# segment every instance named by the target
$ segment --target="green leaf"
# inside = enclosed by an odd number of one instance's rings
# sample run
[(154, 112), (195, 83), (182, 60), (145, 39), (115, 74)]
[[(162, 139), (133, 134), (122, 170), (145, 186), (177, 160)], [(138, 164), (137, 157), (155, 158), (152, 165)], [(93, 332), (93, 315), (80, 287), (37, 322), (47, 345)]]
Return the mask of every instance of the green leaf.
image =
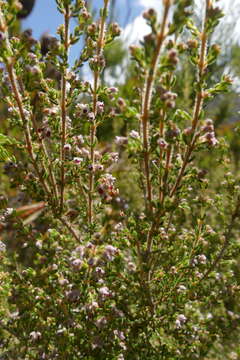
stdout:
[(4, 147), (0, 145), (0, 162), (4, 162), (8, 160), (15, 161), (15, 157), (8, 152)]
[(174, 115), (174, 122), (178, 122), (180, 119), (180, 121), (184, 120), (186, 121), (190, 121), (192, 120), (192, 116), (185, 111), (180, 109), (177, 109)]
[(11, 138), (5, 135), (0, 133), (0, 145), (13, 145), (17, 144), (17, 141), (13, 138)]
[(7, 161), (8, 160), (15, 161), (15, 157), (9, 153), (9, 152), (3, 145), (7, 146), (16, 145), (18, 142), (13, 138), (11, 138), (5, 135), (0, 133), (0, 161), (3, 162)]

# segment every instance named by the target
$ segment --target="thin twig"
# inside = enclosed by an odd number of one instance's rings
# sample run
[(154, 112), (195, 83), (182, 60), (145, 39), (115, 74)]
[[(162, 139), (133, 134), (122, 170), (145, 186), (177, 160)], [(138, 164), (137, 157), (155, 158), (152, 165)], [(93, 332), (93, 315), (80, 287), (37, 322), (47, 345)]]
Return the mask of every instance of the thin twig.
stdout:
[[(163, 185), (162, 180), (163, 182), (162, 175), (162, 163), (163, 159), (164, 151), (161, 147), (160, 149), (159, 162), (160, 171), (159, 172), (159, 203), (162, 204), (163, 202)], [(166, 116), (166, 111), (161, 109), (160, 114), (159, 131), (159, 135), (161, 139), (163, 136), (164, 127), (164, 123)]]
[[(94, 144), (96, 133), (97, 126), (95, 118), (91, 125), (90, 134), (90, 158), (91, 162), (92, 170), (89, 175), (89, 180), (88, 203), (88, 221), (90, 225), (93, 220), (93, 202), (94, 180), (94, 169), (95, 159), (94, 148)], [(106, 16), (105, 15), (107, 11), (109, 3), (109, 0), (104, 0), (103, 16), (101, 17), (99, 35), (97, 45), (97, 50), (96, 54), (98, 57), (102, 54), (104, 45), (105, 31)], [(96, 119), (97, 112), (98, 90), (100, 74), (100, 70), (96, 70), (94, 73), (93, 96), (93, 110), (94, 116)]]
[(46, 159), (48, 163), (48, 170), (46, 167), (43, 161), (42, 162), (42, 166), (44, 167), (46, 174), (49, 170), (49, 172), (51, 183), (55, 197), (56, 205), (58, 204), (59, 195), (57, 185), (56, 179), (53, 171), (52, 170), (51, 160), (47, 150), (45, 142), (38, 132), (37, 126), (34, 114), (32, 114), (31, 118), (34, 128), (35, 131), (37, 135), (38, 140), (41, 145), (41, 149), (42, 148)]
[(13, 57), (12, 59), (13, 52), (9, 40), (9, 36), (7, 26), (5, 23), (2, 12), (0, 6), (0, 28), (2, 32), (5, 32), (6, 36), (6, 45), (9, 55), (8, 59), (6, 61), (6, 67), (13, 92), (13, 94), (19, 110), (21, 120), (22, 120), (25, 139), (26, 143), (26, 147), (28, 152), (34, 168), (38, 176), (39, 180), (43, 187), (47, 195), (49, 196), (51, 192), (41, 172), (35, 159), (32, 142), (31, 135), (29, 127), (28, 119), (25, 113), (22, 98), (18, 88), (18, 83), (13, 64)]
[(26, 143), (26, 147), (31, 159), (34, 168), (43, 187), (46, 193), (46, 194), (50, 195), (51, 193), (47, 183), (46, 183), (35, 159), (35, 156), (33, 150), (32, 140), (27, 117), (25, 115), (24, 109), (21, 96), (18, 90), (18, 87), (16, 78), (13, 66), (11, 62), (6, 63), (6, 68), (8, 73), (14, 96), (15, 99), (18, 106), (20, 115), (23, 125), (24, 132)]
[(63, 208), (64, 198), (65, 176), (65, 150), (64, 148), (66, 143), (67, 131), (67, 81), (66, 77), (67, 67), (68, 56), (69, 44), (69, 21), (70, 17), (69, 10), (69, 5), (66, 5), (65, 9), (64, 18), (64, 43), (65, 55), (66, 59), (64, 59), (65, 64), (64, 65), (64, 71), (62, 72), (61, 83), (61, 123), (62, 127), (61, 132), (62, 130), (61, 143), (61, 152), (60, 156), (61, 160), (61, 183), (60, 204), (60, 211), (62, 212)]
[(153, 86), (155, 79), (157, 67), (162, 46), (166, 36), (165, 32), (167, 25), (167, 20), (170, 7), (170, 1), (167, 1), (164, 8), (164, 12), (160, 30), (157, 36), (157, 43), (156, 47), (146, 79), (142, 105), (142, 115), (141, 119), (142, 123), (143, 143), (144, 155), (144, 162), (146, 181), (147, 194), (148, 204), (148, 209), (151, 214), (153, 210), (152, 205), (152, 187), (150, 177), (149, 140), (149, 113), (151, 104), (152, 96), (152, 92)]
[(77, 241), (78, 243), (80, 240), (80, 238), (76, 231), (70, 223), (62, 216), (60, 216), (59, 219), (62, 223), (68, 230)]
[[(172, 197), (178, 189), (181, 183), (183, 177), (190, 158), (195, 146), (196, 141), (197, 139), (195, 135), (199, 122), (201, 112), (203, 103), (203, 99), (204, 93), (202, 89), (197, 92), (196, 96), (191, 129), (192, 137), (192, 141), (188, 146), (186, 150), (182, 166), (179, 172), (178, 176), (174, 185), (170, 193), (170, 197)], [(203, 79), (204, 74), (207, 65), (206, 61), (207, 43), (207, 37), (206, 28), (208, 17), (208, 11), (210, 4), (210, 0), (206, 0), (206, 4), (205, 15), (202, 27), (201, 41), (200, 56), (198, 66), (198, 80), (200, 84)]]

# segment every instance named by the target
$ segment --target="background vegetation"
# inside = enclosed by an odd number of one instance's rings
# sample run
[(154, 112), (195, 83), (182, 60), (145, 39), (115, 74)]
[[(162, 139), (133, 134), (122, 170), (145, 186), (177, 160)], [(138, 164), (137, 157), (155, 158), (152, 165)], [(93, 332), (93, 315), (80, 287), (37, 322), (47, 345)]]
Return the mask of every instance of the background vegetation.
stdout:
[[(56, 7), (63, 17), (63, 25), (58, 28), (56, 37), (45, 34), (40, 41), (34, 39), (30, 31), (21, 31), (20, 20), (30, 14), (34, 1), (0, 1), (1, 119), (0, 150), (1, 171), (0, 198), (0, 359), (52, 359), (240, 359), (239, 334), (239, 222), (240, 210), (238, 113), (239, 109), (238, 64), (239, 47), (231, 38), (228, 27), (221, 27), (222, 12), (215, 1), (202, 1), (200, 10), (191, 0), (162, 0), (162, 12), (158, 14), (154, 9), (145, 10), (143, 17), (149, 25), (149, 32), (139, 45), (131, 45), (129, 51), (119, 36), (121, 31), (116, 22), (115, 1), (102, 0), (100, 13), (93, 2), (57, 0)], [(80, 53), (73, 66), (69, 66), (69, 47), (79, 42)], [(83, 65), (88, 67), (91, 81), (84, 81)], [(68, 31), (71, 17), (76, 25), (73, 31)], [(118, 82), (119, 68), (125, 75)]]

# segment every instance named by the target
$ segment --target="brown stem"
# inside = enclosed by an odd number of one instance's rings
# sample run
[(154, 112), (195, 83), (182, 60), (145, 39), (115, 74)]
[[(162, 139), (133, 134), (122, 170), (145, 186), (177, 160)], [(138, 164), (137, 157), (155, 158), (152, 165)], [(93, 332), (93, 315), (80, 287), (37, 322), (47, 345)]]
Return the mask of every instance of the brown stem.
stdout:
[(80, 240), (79, 236), (76, 231), (70, 223), (63, 217), (59, 217), (59, 219), (62, 223), (68, 230), (77, 241), (78, 243)]
[[(62, 128), (61, 147), (61, 152), (60, 156), (61, 162), (61, 178), (60, 201), (60, 211), (62, 212), (63, 208), (64, 198), (65, 176), (65, 150), (64, 148), (66, 143), (67, 131), (67, 93), (66, 89), (67, 81), (66, 76), (67, 68), (67, 64), (64, 64), (64, 68), (61, 79), (61, 98), (60, 102), (61, 110), (61, 124)], [(66, 59), (66, 63), (68, 58), (69, 42), (69, 21), (70, 17), (69, 10), (69, 5), (66, 5), (64, 17), (64, 46)]]
[(56, 198), (56, 204), (58, 204), (59, 196), (57, 184), (55, 176), (53, 170), (52, 172), (52, 167), (51, 160), (48, 153), (45, 142), (42, 139), (41, 145), (42, 143), (42, 146), (45, 156), (48, 161), (48, 169), (50, 177), (53, 190), (55, 198)]
[[(6, 67), (11, 85), (14, 97), (18, 107), (20, 115), (23, 124), (24, 136), (25, 134), (26, 147), (35, 170), (39, 180), (44, 189), (49, 201), (51, 201), (52, 194), (50, 189), (43, 176), (36, 160), (35, 161), (35, 156), (33, 148), (32, 140), (29, 125), (29, 120), (26, 115), (24, 110), (24, 106), (22, 101), (22, 97), (18, 89), (18, 84), (11, 57), (6, 61)], [(75, 230), (71, 225), (64, 217), (60, 217), (59, 219), (77, 241), (79, 241), (79, 237)], [(6, 43), (9, 50), (10, 54), (12, 54), (12, 50), (8, 38), (8, 33), (6, 27), (4, 23), (2, 14), (0, 8), (0, 29), (6, 32), (6, 36), (7, 38)], [(65, 84), (65, 93), (66, 91), (66, 82)], [(52, 210), (54, 214), (54, 209), (52, 209)]]
[(190, 145), (186, 150), (182, 166), (180, 170), (176, 181), (170, 193), (170, 197), (172, 197), (175, 193), (179, 187), (180, 184), (185, 172), (186, 168), (188, 164), (188, 162), (193, 151), (195, 143), (195, 140), (193, 144), (192, 142)]
[[(162, 187), (163, 185), (162, 180), (163, 182), (162, 175), (162, 166), (161, 166), (163, 159), (164, 150), (162, 148), (160, 149), (159, 162), (160, 171), (159, 176), (159, 201), (161, 205), (163, 202), (163, 189)], [(164, 137), (163, 136), (164, 126), (164, 121), (166, 116), (166, 112), (165, 110), (161, 110), (160, 114), (159, 131), (160, 138)]]
[(170, 3), (168, 0), (165, 4), (163, 18), (160, 31), (157, 36), (157, 44), (155, 52), (151, 62), (150, 68), (146, 77), (145, 86), (142, 105), (142, 119), (141, 117), (142, 125), (143, 140), (144, 158), (144, 162), (146, 182), (147, 193), (148, 205), (148, 211), (153, 212), (152, 203), (152, 188), (150, 176), (150, 169), (149, 146), (149, 112), (151, 104), (152, 96), (152, 91), (156, 73), (158, 63), (161, 50), (164, 40), (166, 36), (165, 31), (167, 24), (167, 20), (170, 7)]
[[(96, 134), (97, 124), (95, 118), (91, 126), (90, 133), (90, 158), (92, 170), (90, 171), (89, 178), (88, 204), (88, 223), (92, 225), (93, 217), (93, 203), (94, 181), (94, 177), (95, 179), (94, 172), (95, 159), (94, 150), (94, 143)], [(99, 57), (102, 53), (104, 45), (105, 29), (106, 16), (105, 15), (109, 4), (109, 0), (104, 0), (103, 14), (101, 18), (99, 35), (97, 45), (97, 50), (96, 55)], [(96, 119), (97, 112), (98, 90), (100, 74), (100, 70), (96, 70), (94, 73), (93, 96), (93, 112)]]
[(21, 96), (19, 92), (16, 77), (11, 60), (6, 64), (6, 68), (8, 73), (14, 96), (15, 99), (19, 110), (20, 115), (23, 125), (24, 132), (26, 143), (26, 147), (28, 152), (34, 168), (43, 187), (47, 195), (50, 196), (51, 192), (41, 173), (41, 172), (35, 159), (35, 155), (34, 155), (31, 136), (29, 127), (28, 120), (25, 115), (24, 109)]
[(86, 204), (87, 204), (88, 200), (87, 196), (82, 184), (80, 176), (79, 175), (77, 182), (80, 192), (82, 195)]
[[(172, 146), (169, 145), (166, 155), (166, 161), (165, 170), (163, 178), (161, 178), (161, 183), (163, 188), (160, 193), (161, 197), (161, 202), (163, 202), (167, 187), (167, 183), (170, 165), (171, 164)], [(156, 212), (154, 218), (154, 220), (150, 229), (148, 232), (147, 239), (147, 253), (149, 254), (152, 250), (153, 237), (154, 233), (158, 227), (159, 225), (162, 214), (162, 209), (159, 210), (161, 211)]]
[(171, 164), (172, 150), (172, 146), (170, 145), (169, 144), (166, 155), (166, 159), (165, 172), (163, 178), (163, 198), (162, 202), (164, 200), (164, 196), (166, 192), (167, 187), (167, 183), (168, 179), (169, 171)]
[[(195, 146), (196, 138), (195, 134), (198, 126), (201, 112), (203, 103), (203, 89), (197, 92), (196, 97), (193, 116), (191, 129), (192, 131), (192, 142), (188, 145), (182, 165), (175, 183), (170, 193), (171, 198), (178, 189), (181, 183), (183, 177), (190, 158)], [(201, 38), (201, 43), (200, 56), (198, 66), (198, 81), (200, 86), (203, 79), (204, 75), (207, 65), (206, 60), (207, 42), (207, 38), (206, 27), (208, 18), (207, 14), (210, 4), (210, 0), (206, 0), (206, 4), (205, 17), (203, 23)]]
[[(88, 204), (88, 221), (90, 225), (92, 223), (93, 215), (93, 201), (94, 181), (94, 167), (95, 163), (94, 146), (94, 141), (96, 134), (96, 126), (95, 119), (92, 125), (91, 124), (90, 135), (90, 157), (92, 169), (92, 171), (90, 171), (89, 180)], [(95, 72), (94, 77), (93, 98), (93, 111), (95, 116), (97, 113), (97, 100), (98, 98), (97, 93), (99, 76), (99, 72)]]
[(57, 185), (55, 176), (52, 170), (51, 165), (51, 160), (47, 150), (46, 145), (44, 139), (39, 135), (35, 118), (34, 114), (32, 114), (31, 118), (34, 128), (35, 131), (37, 135), (39, 143), (40, 143), (43, 150), (43, 152), (48, 163), (48, 167), (47, 169), (45, 165), (42, 160), (42, 165), (45, 170), (46, 174), (49, 171), (50, 178), (55, 198), (56, 204), (57, 205), (59, 197)]

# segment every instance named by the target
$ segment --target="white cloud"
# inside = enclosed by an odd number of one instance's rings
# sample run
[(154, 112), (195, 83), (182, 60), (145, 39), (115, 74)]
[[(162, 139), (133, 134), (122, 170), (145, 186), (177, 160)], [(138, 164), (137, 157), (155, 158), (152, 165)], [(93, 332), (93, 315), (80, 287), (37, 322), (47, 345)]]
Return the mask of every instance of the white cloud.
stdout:
[(159, 0), (137, 0), (137, 7), (142, 8), (141, 14), (134, 19), (134, 20), (125, 27), (123, 35), (123, 39), (128, 45), (131, 44), (136, 43), (140, 40), (147, 34), (151, 31), (149, 27), (146, 23), (146, 21), (142, 16), (142, 12), (146, 9), (153, 8), (158, 11), (159, 17), (161, 17), (162, 2)]
[(149, 1), (143, 0), (139, 0), (139, 5), (145, 8), (147, 8), (154, 7), (152, 8), (159, 9), (161, 6), (161, 1), (157, 0), (147, 0)]
[(132, 20), (134, 21), (130, 23), (125, 27), (123, 34), (123, 41), (129, 45), (137, 42), (144, 37), (144, 35), (148, 34), (150, 32), (150, 28), (149, 27), (146, 23), (146, 19), (145, 21), (141, 15)]

